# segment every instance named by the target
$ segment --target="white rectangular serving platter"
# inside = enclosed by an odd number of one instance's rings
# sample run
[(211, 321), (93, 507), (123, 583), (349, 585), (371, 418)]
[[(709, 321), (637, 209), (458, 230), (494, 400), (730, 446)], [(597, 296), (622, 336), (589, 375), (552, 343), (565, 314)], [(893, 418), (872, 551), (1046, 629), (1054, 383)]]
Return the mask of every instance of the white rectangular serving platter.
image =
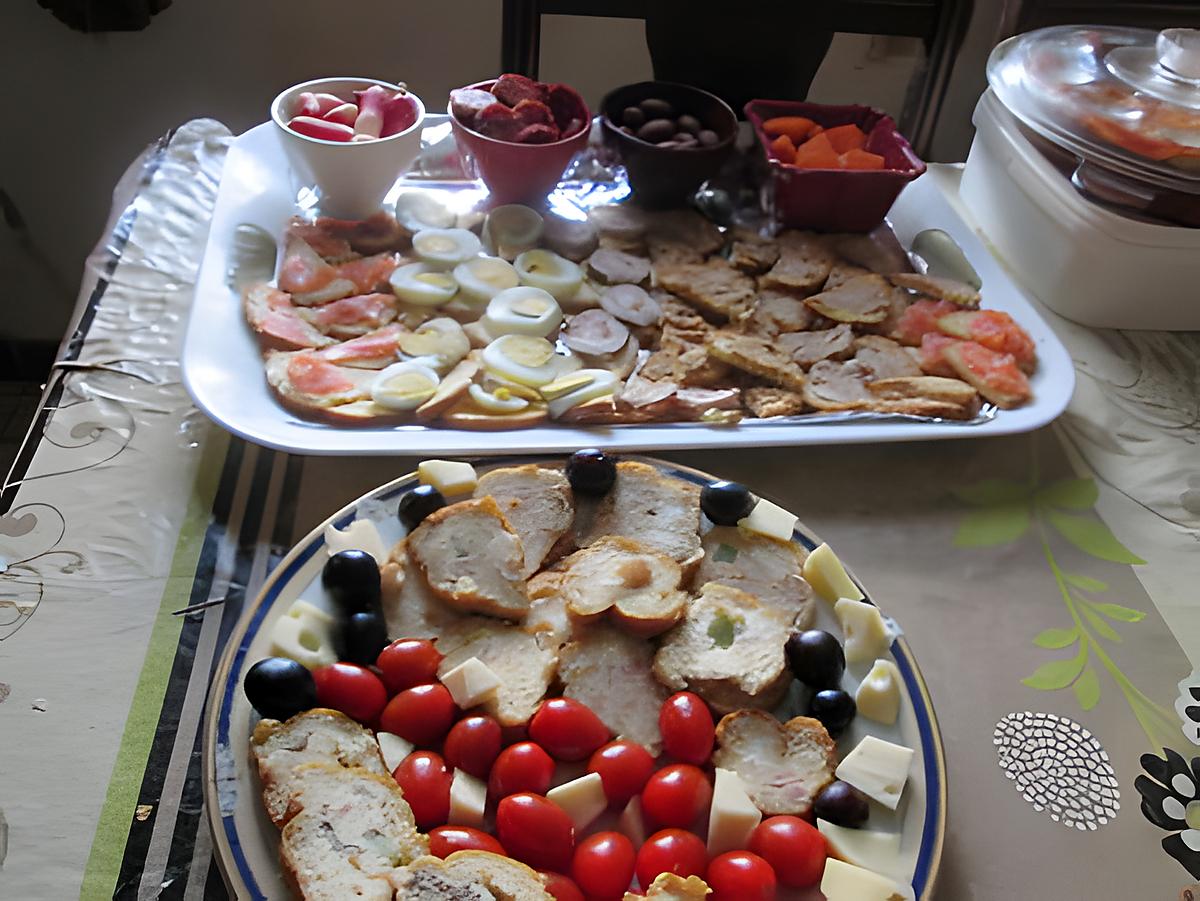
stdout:
[[(280, 237), (289, 218), (296, 213), (291, 175), (272, 124), (267, 122), (237, 137), (229, 150), (215, 206), (205, 255), (201, 264), (182, 357), (183, 379), (196, 405), (226, 429), (249, 441), (291, 453), (325, 455), (556, 453), (596, 445), (619, 450), (643, 450), (812, 445), (984, 437), (1032, 431), (1054, 420), (1066, 407), (1074, 387), (1075, 371), (1068, 353), (1049, 327), (940, 191), (934, 178), (919, 178), (905, 189), (887, 217), (905, 247), (924, 228), (942, 228), (958, 243), (983, 280), (985, 306), (1008, 312), (1033, 336), (1040, 366), (1031, 381), (1035, 399), (1021, 409), (1000, 411), (982, 422), (962, 423), (841, 414), (806, 420), (802, 417), (745, 421), (735, 425), (674, 423), (581, 427), (552, 424), (521, 430), (483, 432), (413, 426), (341, 428), (300, 419), (278, 405), (267, 386), (258, 344), (243, 319), (241, 298), (227, 283), (236, 228), (247, 223)], [(427, 130), (444, 126), (444, 117), (428, 117)]]

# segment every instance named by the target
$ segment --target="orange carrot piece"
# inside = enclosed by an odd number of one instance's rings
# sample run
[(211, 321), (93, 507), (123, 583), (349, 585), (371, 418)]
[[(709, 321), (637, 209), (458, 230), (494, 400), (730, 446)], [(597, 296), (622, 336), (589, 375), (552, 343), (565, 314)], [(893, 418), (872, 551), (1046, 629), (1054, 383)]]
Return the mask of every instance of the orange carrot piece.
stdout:
[(885, 168), (885, 161), (882, 156), (860, 149), (852, 149), (840, 155), (840, 160), (843, 168), (859, 170), (878, 170)]
[(841, 167), (838, 154), (833, 148), (825, 134), (821, 134), (808, 140), (796, 150), (793, 164), (799, 167), (815, 169), (836, 169)]
[(824, 132), (825, 128), (819, 124), (814, 124), (808, 135), (809, 138), (815, 137), (815, 136)]
[(785, 134), (781, 134), (769, 144), (769, 148), (774, 157), (784, 163), (792, 163), (796, 153), (796, 148), (793, 142), (789, 136)]
[(810, 119), (800, 116), (785, 116), (764, 120), (762, 128), (770, 137), (788, 136), (794, 145), (799, 145), (809, 136), (815, 123)]
[(827, 129), (824, 131), (835, 151), (841, 155), (853, 149), (864, 149), (867, 135), (854, 123)]

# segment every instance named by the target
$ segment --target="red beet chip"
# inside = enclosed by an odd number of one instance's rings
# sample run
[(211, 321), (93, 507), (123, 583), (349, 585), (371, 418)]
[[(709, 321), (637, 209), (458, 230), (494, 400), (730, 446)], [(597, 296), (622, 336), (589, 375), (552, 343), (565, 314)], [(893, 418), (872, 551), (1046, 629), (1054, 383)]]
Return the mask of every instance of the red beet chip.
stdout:
[(512, 109), (500, 103), (493, 103), (477, 114), (474, 126), (475, 130), (489, 137), (499, 140), (514, 141), (522, 128), (522, 124), (517, 119)]
[(548, 97), (547, 102), (554, 120), (564, 137), (579, 129), (577, 124), (574, 128), (570, 127), (573, 121), (581, 123), (587, 120), (587, 107), (580, 95), (573, 89), (563, 84), (553, 84), (548, 87), (547, 92)]
[(554, 125), (534, 124), (525, 127), (518, 132), (513, 140), (517, 143), (532, 144), (548, 144), (560, 140), (560, 132)]
[(521, 100), (513, 109), (513, 113), (522, 126), (541, 124), (554, 126), (555, 122), (550, 109), (545, 103), (533, 100)]
[(522, 100), (528, 99), (546, 103), (547, 95), (546, 87), (522, 75), (510, 74), (504, 74), (496, 81), (490, 92), (501, 102), (510, 107), (514, 107)]

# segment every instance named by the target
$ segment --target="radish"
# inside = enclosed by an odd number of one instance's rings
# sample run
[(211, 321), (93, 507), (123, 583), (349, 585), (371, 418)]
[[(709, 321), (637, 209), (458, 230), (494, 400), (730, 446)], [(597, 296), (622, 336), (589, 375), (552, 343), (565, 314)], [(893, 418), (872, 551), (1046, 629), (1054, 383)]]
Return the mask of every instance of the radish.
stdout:
[(395, 93), (385, 104), (383, 127), (381, 131), (381, 137), (387, 137), (406, 130), (416, 122), (418, 113), (418, 106), (413, 97), (403, 90)]
[(366, 90), (353, 92), (358, 102), (358, 115), (355, 121), (353, 130), (355, 134), (364, 134), (376, 138), (380, 137), (383, 128), (385, 103), (390, 97), (389, 92), (384, 88), (378, 85), (373, 85)]
[(316, 139), (339, 142), (349, 142), (354, 136), (354, 130), (349, 126), (309, 116), (298, 116), (291, 119), (287, 124), (290, 129), (301, 135)]
[(329, 93), (302, 92), (298, 95), (296, 105), (292, 112), (292, 116), (308, 116), (316, 118), (321, 118), (333, 109), (345, 103), (342, 99)]
[(358, 107), (353, 103), (346, 102), (339, 105), (320, 117), (329, 122), (333, 122), (350, 127), (354, 127), (353, 126), (359, 113)]

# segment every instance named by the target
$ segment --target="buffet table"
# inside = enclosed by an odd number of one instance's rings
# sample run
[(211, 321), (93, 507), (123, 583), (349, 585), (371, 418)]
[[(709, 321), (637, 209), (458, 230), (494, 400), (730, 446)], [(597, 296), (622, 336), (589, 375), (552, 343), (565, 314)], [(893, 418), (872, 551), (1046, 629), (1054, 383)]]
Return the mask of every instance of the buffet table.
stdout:
[[(669, 458), (746, 484), (786, 506), (841, 552), (883, 608), (901, 624), (930, 687), (947, 753), (950, 814), (936, 897), (949, 900), (1019, 898), (1175, 899), (1200, 878), (1200, 804), (1195, 780), (1146, 758), (1171, 747), (1200, 774), (1200, 603), (1195, 594), (1200, 525), (1200, 333), (1095, 332), (1043, 311), (1075, 359), (1079, 379), (1069, 411), (1054, 425), (1022, 436), (927, 443), (673, 453)], [(14, 898), (226, 898), (202, 804), (202, 721), (211, 674), (237, 617), (286, 550), (321, 520), (370, 488), (415, 468), (415, 458), (294, 457), (233, 439), (193, 408), (180, 379), (179, 352), (229, 134), (216, 122), (200, 120), (179, 127), (136, 160), (116, 190), (111, 221), (87, 267), (75, 320), (0, 508), (0, 896)], [(926, 176), (953, 197), (959, 170), (935, 165)], [(1187, 811), (1188, 829), (1168, 828), (1171, 797)], [(182, 617), (174, 611), (207, 601), (209, 606)]]

